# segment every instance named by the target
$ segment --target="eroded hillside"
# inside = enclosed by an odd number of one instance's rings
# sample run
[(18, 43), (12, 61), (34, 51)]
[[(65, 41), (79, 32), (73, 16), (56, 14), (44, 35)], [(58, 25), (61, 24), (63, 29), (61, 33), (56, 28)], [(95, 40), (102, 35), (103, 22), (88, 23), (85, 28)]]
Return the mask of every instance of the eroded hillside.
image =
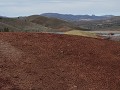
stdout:
[(108, 41), (106, 40), (96, 39), (78, 36), (62, 35), (38, 33), (0, 33), (0, 89), (3, 90), (120, 90), (120, 42)]

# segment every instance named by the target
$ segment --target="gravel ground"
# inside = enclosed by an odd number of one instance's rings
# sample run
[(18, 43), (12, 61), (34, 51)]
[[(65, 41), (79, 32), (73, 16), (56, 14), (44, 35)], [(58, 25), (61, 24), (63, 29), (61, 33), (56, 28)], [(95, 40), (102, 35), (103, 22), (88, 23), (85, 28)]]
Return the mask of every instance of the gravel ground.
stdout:
[(111, 41), (107, 40), (97, 39), (90, 38), (78, 36), (62, 35), (53, 34), (41, 33), (0, 33), (0, 90), (120, 90), (120, 42)]

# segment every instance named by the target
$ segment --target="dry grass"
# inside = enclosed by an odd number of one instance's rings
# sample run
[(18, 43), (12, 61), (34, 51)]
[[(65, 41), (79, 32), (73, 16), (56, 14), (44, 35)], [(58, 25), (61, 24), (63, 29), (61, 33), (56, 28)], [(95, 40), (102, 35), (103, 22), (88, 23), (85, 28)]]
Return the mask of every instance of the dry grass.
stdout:
[(76, 35), (88, 37), (92, 37), (97, 38), (97, 35), (95, 33), (91, 33), (86, 31), (74, 30), (66, 32), (63, 34)]

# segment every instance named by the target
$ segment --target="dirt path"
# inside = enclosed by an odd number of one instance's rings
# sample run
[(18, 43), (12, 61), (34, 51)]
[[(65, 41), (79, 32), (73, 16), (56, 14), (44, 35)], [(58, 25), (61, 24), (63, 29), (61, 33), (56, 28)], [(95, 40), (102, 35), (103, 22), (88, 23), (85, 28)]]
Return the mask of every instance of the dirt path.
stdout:
[(22, 51), (18, 50), (13, 46), (11, 44), (4, 41), (0, 40), (0, 53), (8, 59), (14, 60), (18, 61), (21, 57)]

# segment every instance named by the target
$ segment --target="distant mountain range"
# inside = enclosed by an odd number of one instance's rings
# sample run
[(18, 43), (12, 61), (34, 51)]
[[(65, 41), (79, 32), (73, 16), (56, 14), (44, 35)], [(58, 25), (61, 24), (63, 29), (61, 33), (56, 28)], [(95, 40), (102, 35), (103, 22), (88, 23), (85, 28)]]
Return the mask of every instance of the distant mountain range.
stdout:
[(20, 31), (29, 32), (64, 32), (72, 30), (77, 30), (90, 31), (95, 30), (97, 31), (102, 30), (104, 31), (109, 30), (111, 31), (116, 30), (120, 31), (120, 16), (106, 15), (102, 16), (88, 15), (70, 15), (66, 14), (50, 13), (43, 13), (45, 14), (37, 15), (33, 15), (24, 17), (20, 17), (12, 18), (0, 16), (0, 31), (4, 31), (7, 30), (15, 32), (22, 32)]
[(106, 15), (102, 16), (88, 15), (79, 15), (65, 14), (51, 13), (44, 13), (40, 15), (43, 16), (51, 18), (51, 17), (54, 18), (55, 18), (67, 21), (84, 21), (82, 20), (87, 21), (96, 20), (100, 20), (107, 19), (113, 17), (113, 15)]
[(100, 30), (105, 31), (120, 31), (120, 16), (115, 16), (107, 19), (101, 20), (85, 21), (78, 21), (72, 22), (78, 26), (80, 26), (82, 28), (86, 28), (86, 29), (100, 31)]
[(108, 30), (113, 31), (117, 30), (120, 31), (120, 16), (108, 15), (101, 16), (89, 15), (77, 15), (65, 14), (51, 13), (45, 13), (40, 15), (51, 18), (55, 18), (70, 22), (74, 24), (80, 28), (87, 30), (98, 30), (96, 31), (101, 30), (105, 31)]

